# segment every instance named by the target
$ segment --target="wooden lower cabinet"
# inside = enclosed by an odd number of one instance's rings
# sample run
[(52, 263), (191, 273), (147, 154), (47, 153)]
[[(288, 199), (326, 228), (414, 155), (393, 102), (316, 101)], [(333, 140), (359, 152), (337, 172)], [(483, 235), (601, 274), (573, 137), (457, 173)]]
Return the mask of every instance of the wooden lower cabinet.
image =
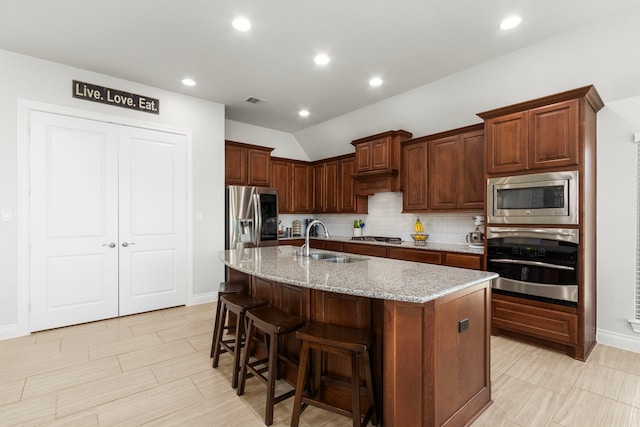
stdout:
[(388, 253), (388, 257), (395, 259), (427, 263), (432, 264), (442, 264), (442, 256), (441, 252), (425, 250), (420, 250), (404, 248), (389, 248)]
[(562, 351), (579, 360), (585, 360), (590, 350), (579, 348), (578, 314), (575, 308), (535, 301), (494, 293), (492, 297), (492, 335), (503, 335)]
[(482, 264), (483, 256), (481, 255), (468, 254), (454, 253), (447, 252), (444, 256), (444, 260), (443, 264), (448, 266), (481, 270), (482, 268)]
[(371, 245), (355, 243), (343, 243), (342, 247), (342, 251), (344, 252), (368, 256), (387, 257), (387, 247), (378, 245)]
[[(306, 320), (370, 330), (375, 334), (371, 357), (375, 399), (383, 425), (387, 427), (403, 426), (460, 426), (469, 424), (491, 403), (490, 374), (490, 282), (485, 282), (426, 303), (413, 303), (377, 299), (315, 290), (263, 279), (248, 275), (251, 295), (267, 300), (272, 305)], [(324, 359), (323, 376), (337, 380), (331, 382), (326, 394), (332, 402), (346, 408), (351, 406), (351, 390), (338, 380), (350, 379), (350, 359), (329, 354)], [(300, 344), (292, 333), (283, 338), (281, 351), (294, 358), (299, 356)], [(291, 384), (295, 384), (296, 372), (282, 364), (282, 377)], [(363, 390), (361, 408), (366, 409), (366, 390)]]

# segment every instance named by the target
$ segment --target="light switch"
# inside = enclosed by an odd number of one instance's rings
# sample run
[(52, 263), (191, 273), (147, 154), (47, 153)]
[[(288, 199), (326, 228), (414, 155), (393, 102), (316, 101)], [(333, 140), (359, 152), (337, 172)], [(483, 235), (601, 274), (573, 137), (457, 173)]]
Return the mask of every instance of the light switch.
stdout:
[(4, 208), (0, 209), (0, 221), (11, 221), (12, 219), (12, 213), (11, 209), (7, 208)]

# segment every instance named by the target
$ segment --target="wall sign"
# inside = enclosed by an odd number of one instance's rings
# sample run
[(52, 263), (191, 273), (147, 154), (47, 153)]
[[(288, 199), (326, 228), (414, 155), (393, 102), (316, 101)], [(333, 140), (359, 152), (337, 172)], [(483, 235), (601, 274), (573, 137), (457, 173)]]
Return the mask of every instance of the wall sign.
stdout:
[(159, 115), (159, 100), (155, 98), (143, 96), (92, 84), (73, 80), (72, 94), (74, 98), (83, 99), (95, 102), (112, 105), (134, 110), (142, 111)]

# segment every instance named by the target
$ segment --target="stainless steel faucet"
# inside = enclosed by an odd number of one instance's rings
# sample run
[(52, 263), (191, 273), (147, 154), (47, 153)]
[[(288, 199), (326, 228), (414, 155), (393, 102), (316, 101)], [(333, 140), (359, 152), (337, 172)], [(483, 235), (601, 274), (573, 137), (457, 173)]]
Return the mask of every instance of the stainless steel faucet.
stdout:
[(309, 240), (310, 236), (310, 229), (316, 224), (320, 224), (324, 228), (325, 234), (325, 238), (329, 239), (329, 233), (327, 228), (325, 224), (322, 222), (318, 220), (314, 220), (310, 223), (309, 223), (306, 229), (305, 238), (305, 243), (302, 248), (302, 255), (308, 257), (310, 254), (310, 244)]

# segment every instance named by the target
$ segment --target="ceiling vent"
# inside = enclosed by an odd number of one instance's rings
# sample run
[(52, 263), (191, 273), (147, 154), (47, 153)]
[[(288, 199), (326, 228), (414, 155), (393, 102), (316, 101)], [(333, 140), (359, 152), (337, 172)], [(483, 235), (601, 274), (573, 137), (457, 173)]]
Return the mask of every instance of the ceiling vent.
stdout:
[(249, 97), (244, 101), (253, 104), (262, 104), (266, 102), (267, 101), (257, 98), (253, 97)]

